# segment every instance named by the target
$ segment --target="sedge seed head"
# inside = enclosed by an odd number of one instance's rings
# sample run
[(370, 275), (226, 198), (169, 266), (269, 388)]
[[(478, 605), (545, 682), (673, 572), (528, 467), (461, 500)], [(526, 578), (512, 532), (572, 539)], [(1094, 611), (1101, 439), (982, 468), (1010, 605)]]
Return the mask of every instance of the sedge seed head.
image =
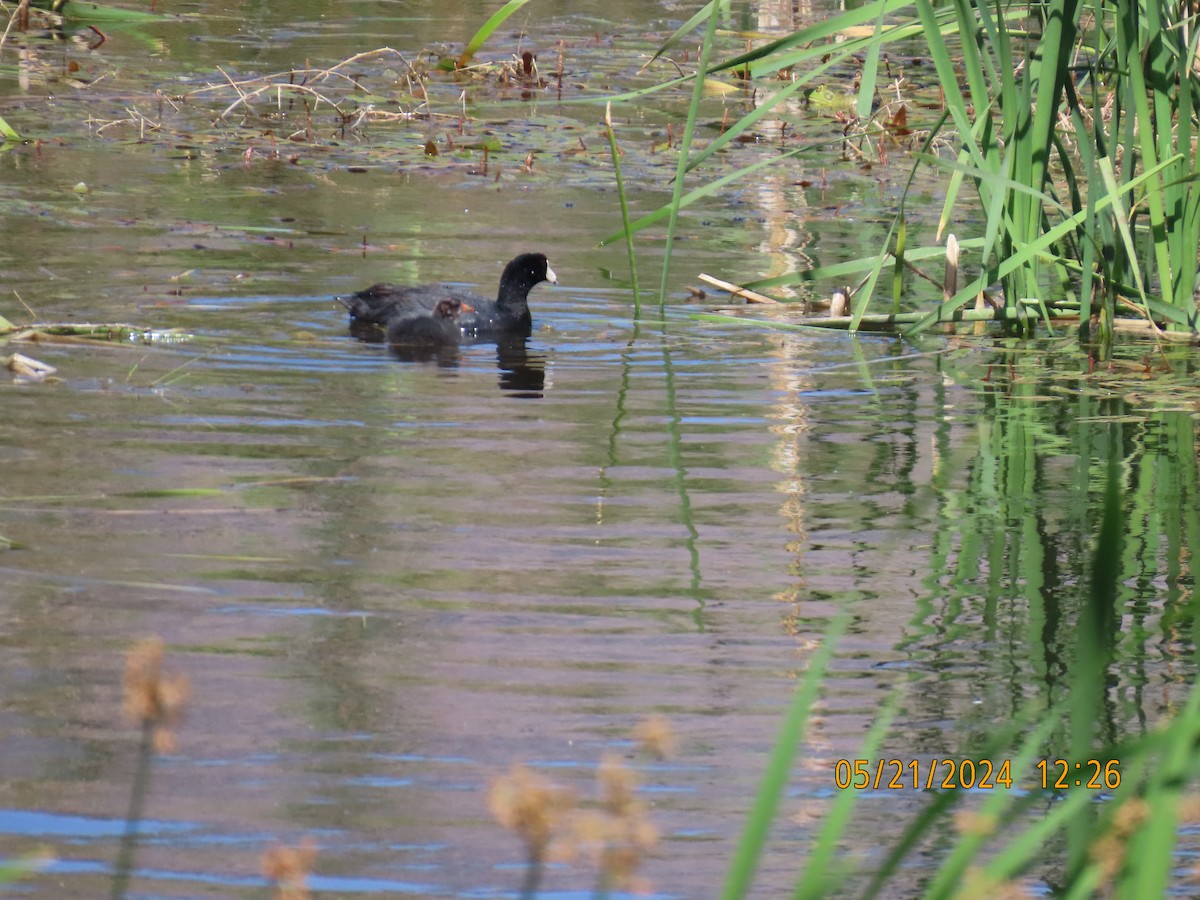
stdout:
[(669, 722), (664, 716), (656, 715), (643, 720), (634, 728), (634, 736), (642, 750), (657, 759), (664, 760), (674, 757), (677, 747), (677, 739)]
[(488, 792), (488, 806), (494, 818), (502, 825), (518, 834), (534, 858), (542, 858), (556, 830), (569, 810), (574, 807), (574, 798), (569, 791), (553, 783), (520, 764), (514, 764), (507, 774), (494, 780)]
[(307, 879), (312, 869), (317, 850), (315, 842), (312, 838), (305, 838), (298, 847), (292, 847), (276, 844), (267, 849), (262, 858), (262, 872), (274, 885), (273, 900), (309, 900), (310, 894), (307, 885)]
[(125, 672), (123, 678), (123, 708), (127, 718), (138, 724), (152, 726), (154, 747), (157, 752), (172, 752), (175, 748), (174, 728), (181, 720), (190, 689), (186, 677), (181, 675), (164, 675), (162, 667), (165, 651), (161, 638), (151, 637), (138, 642), (127, 654)]

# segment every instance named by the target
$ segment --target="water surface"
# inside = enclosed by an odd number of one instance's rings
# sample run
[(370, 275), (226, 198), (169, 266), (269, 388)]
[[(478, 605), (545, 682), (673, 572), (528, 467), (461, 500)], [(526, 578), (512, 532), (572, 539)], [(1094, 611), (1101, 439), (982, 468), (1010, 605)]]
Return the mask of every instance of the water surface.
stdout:
[[(341, 144), (297, 142), (297, 160), (273, 159), (263, 121), (174, 143), (83, 126), (85, 115), (116, 117), (134, 80), (196, 88), (227, 62), (246, 78), (388, 44), (409, 53), (465, 40), (490, 9), (467, 3), (449, 25), (400, 6), (362, 3), (360, 20), (325, 4), (299, 4), (293, 14), (194, 3), (204, 18), (146, 28), (153, 44), (118, 33), (101, 50), (62, 49), (113, 75), (114, 91), (66, 89), (60, 102), (0, 79), (5, 117), (36, 131), (38, 115), (66, 117), (59, 139), (5, 153), (0, 268), (10, 293), (0, 313), (22, 321), (21, 297), (44, 320), (132, 321), (150, 328), (185, 328), (193, 339), (128, 345), (49, 344), (28, 351), (59, 368), (60, 382), (27, 385), (0, 378), (0, 533), (22, 546), (0, 554), (0, 856), (48, 845), (57, 862), (13, 890), (41, 898), (106, 895), (133, 774), (136, 734), (119, 716), (123, 654), (139, 636), (158, 633), (193, 690), (177, 751), (156, 764), (132, 884), (136, 896), (261, 896), (260, 856), (270, 844), (313, 837), (320, 848), (313, 885), (323, 895), (514, 896), (521, 882), (521, 845), (489, 819), (486, 786), (517, 760), (590, 799), (600, 756), (615, 751), (635, 769), (663, 841), (642, 869), (659, 897), (715, 897), (796, 682), (834, 616), (851, 613), (756, 885), (756, 897), (789, 893), (835, 794), (836, 761), (855, 758), (882, 703), (899, 697), (882, 759), (979, 759), (986, 735), (1031, 698), (1053, 703), (1067, 690), (1081, 585), (1087, 582), (1108, 446), (1122, 448), (1133, 544), (1125, 563), (1121, 652), (1105, 717), (1109, 738), (1143, 734), (1184, 696), (1196, 674), (1189, 632), (1161, 632), (1185, 610), (1195, 584), (1179, 566), (1195, 499), (1194, 411), (1115, 387), (1057, 340), (1021, 347), (983, 337), (908, 343), (895, 338), (797, 333), (694, 317), (714, 305), (685, 300), (697, 271), (758, 278), (835, 249), (851, 257), (886, 217), (887, 180), (833, 160), (824, 187), (804, 189), (796, 167), (714, 200), (688, 222), (668, 306), (634, 315), (622, 250), (595, 246), (619, 221), (598, 116), (548, 97), (488, 97), (470, 127), (526, 135), (528, 117), (545, 117), (557, 148), (523, 169), (524, 150), (505, 149), (482, 176), (479, 155), (425, 157), (411, 142), (447, 133), (436, 119), (371, 130)], [(535, 333), (522, 348), (481, 345), (426, 362), (397, 360), (383, 345), (355, 340), (330, 296), (378, 280), (454, 280), (490, 292), (506, 259), (531, 247), (547, 251), (561, 283), (534, 290)], [(608, 9), (559, 11), (536, 21), (541, 41), (570, 40), (590, 94), (603, 56), (613, 78), (629, 77), (690, 10), (661, 7), (627, 19)], [(865, 869), (929, 800), (926, 791), (864, 793), (845, 853)], [(680, 740), (675, 758), (656, 763), (636, 754), (630, 732), (648, 715), (667, 716)], [(546, 896), (584, 896), (596, 879), (586, 864), (549, 871)], [(644, 145), (634, 203), (651, 210), (670, 190)], [(949, 833), (905, 873), (901, 889), (915, 893), (955, 835)], [(662, 122), (680, 114), (674, 101), (638, 114)], [(1040, 791), (1034, 772), (1019, 772), (1013, 790)], [(642, 243), (651, 277), (659, 244)]]

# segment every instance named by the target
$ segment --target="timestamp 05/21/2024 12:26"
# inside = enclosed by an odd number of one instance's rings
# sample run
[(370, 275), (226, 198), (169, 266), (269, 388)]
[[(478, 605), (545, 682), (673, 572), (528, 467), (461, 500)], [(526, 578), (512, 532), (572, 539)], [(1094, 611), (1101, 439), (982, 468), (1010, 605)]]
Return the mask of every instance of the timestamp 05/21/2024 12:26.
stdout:
[[(1012, 789), (1015, 783), (1010, 760), (932, 758), (927, 760), (891, 758), (874, 759), (838, 759), (834, 765), (834, 782), (838, 789), (934, 790), (938, 788), (948, 790), (977, 790)], [(1037, 761), (1034, 767), (1037, 779), (1027, 787), (1045, 790), (1063, 790), (1074, 787), (1095, 790), (1115, 790), (1121, 783), (1120, 760), (1090, 758), (1076, 762), (1064, 759), (1047, 758)]]

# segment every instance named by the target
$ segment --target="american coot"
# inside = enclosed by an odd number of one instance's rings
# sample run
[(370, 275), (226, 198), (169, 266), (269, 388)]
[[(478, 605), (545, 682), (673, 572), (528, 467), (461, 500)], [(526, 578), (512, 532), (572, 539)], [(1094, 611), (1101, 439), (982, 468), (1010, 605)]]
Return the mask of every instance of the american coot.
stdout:
[(454, 297), (444, 297), (436, 302), (432, 312), (421, 310), (394, 317), (387, 324), (386, 334), (388, 343), (399, 345), (426, 346), (448, 346), (460, 344), (463, 336), (460, 324), (460, 316), (475, 312), (474, 307)]
[(474, 308), (473, 312), (461, 314), (457, 320), (462, 333), (467, 339), (493, 339), (502, 334), (530, 334), (532, 321), (526, 297), (532, 288), (543, 281), (557, 283), (557, 278), (543, 253), (526, 253), (510, 261), (502, 274), (496, 299), (492, 300), (465, 289), (437, 285), (398, 286), (384, 282), (352, 294), (334, 298), (348, 310), (355, 321), (386, 326), (394, 319), (416, 315), (429, 316), (440, 299), (452, 299)]

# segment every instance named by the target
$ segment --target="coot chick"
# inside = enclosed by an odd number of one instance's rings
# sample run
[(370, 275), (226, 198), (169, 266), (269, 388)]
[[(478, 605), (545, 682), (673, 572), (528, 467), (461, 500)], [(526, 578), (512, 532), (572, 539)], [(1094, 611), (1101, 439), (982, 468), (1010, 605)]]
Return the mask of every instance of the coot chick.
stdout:
[(557, 284), (557, 278), (544, 254), (527, 252), (508, 262), (502, 274), (496, 299), (492, 300), (465, 289), (435, 285), (400, 286), (386, 283), (377, 284), (353, 294), (334, 298), (347, 309), (354, 320), (386, 326), (394, 319), (418, 313), (430, 314), (440, 299), (447, 298), (456, 300), (474, 308), (474, 312), (461, 315), (458, 320), (462, 333), (469, 338), (494, 337), (499, 334), (530, 333), (532, 321), (527, 300), (529, 291), (544, 280)]
[(386, 336), (388, 344), (416, 346), (448, 346), (461, 344), (463, 334), (460, 324), (460, 315), (474, 313), (474, 307), (454, 297), (444, 297), (436, 302), (432, 311), (419, 310), (392, 318), (387, 325)]

